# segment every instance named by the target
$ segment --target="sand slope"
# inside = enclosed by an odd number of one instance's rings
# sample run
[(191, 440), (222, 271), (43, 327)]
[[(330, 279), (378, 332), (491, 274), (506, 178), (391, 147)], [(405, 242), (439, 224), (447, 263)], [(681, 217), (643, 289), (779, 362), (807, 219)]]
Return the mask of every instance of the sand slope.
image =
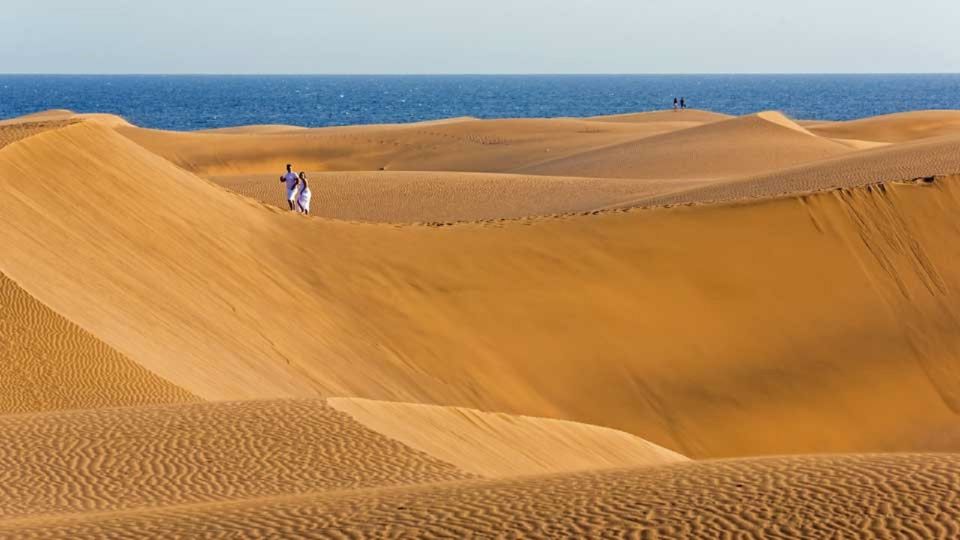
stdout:
[(72, 122), (71, 120), (48, 120), (46, 121), (37, 121), (4, 123), (0, 123), (0, 148), (48, 130), (63, 127)]
[(534, 174), (623, 178), (719, 178), (752, 174), (839, 155), (851, 151), (850, 147), (811, 134), (779, 113), (768, 112), (746, 117), (741, 117), (595, 150), (557, 159), (533, 166), (520, 168), (518, 172)]
[(953, 538), (960, 534), (960, 507), (954, 494), (960, 489), (960, 461), (956, 454), (779, 458), (675, 465), (655, 468), (616, 470), (494, 481), (458, 482), (428, 486), (211, 505), (202, 505), (151, 511), (0, 523), (0, 534), (18, 538), (147, 537), (261, 538), (266, 537), (347, 538), (653, 538), (676, 539), (777, 538)]
[(960, 169), (960, 154), (955, 150), (960, 143), (960, 136), (945, 136), (867, 150), (807, 164), (799, 165), (764, 174), (748, 176), (699, 186), (691, 186), (689, 190), (676, 190), (672, 193), (663, 193), (644, 198), (630, 204), (649, 205), (676, 204), (732, 201), (740, 199), (761, 199), (795, 194), (864, 186), (885, 181), (907, 181), (951, 174)]
[(8, 119), (0, 120), (0, 126), (5, 126), (23, 124), (30, 124), (42, 122), (61, 122), (75, 118), (76, 113), (66, 109), (51, 109)]
[(169, 403), (195, 400), (189, 393), (159, 378), (43, 305), (26, 293), (6, 276), (0, 274), (0, 375), (4, 388), (0, 395), (0, 413), (74, 409), (155, 403)]
[[(31, 294), (153, 372), (205, 399), (238, 399), (335, 395), (457, 406), (578, 421), (623, 430), (694, 458), (790, 452), (952, 449), (956, 439), (936, 437), (954, 423), (957, 404), (958, 315), (954, 295), (960, 284), (954, 213), (960, 205), (960, 187), (952, 177), (924, 185), (900, 184), (734, 206), (711, 206), (436, 228), (362, 225), (303, 218), (265, 208), (186, 173), (100, 125), (84, 123), (35, 136), (0, 150), (0, 201), (6, 209), (0, 239), (9, 250), (1, 268)], [(61, 183), (55, 198), (41, 187), (17, 181), (26, 170)], [(62, 260), (71, 260), (71, 274), (62, 273)]]
[(335, 408), (347, 413), (369, 428), (456, 466), (462, 470), (488, 478), (492, 478), (645, 465), (659, 465), (687, 460), (683, 456), (619, 431), (569, 422), (482, 412), (469, 409), (412, 404), (404, 404), (336, 397), (328, 402)]
[(842, 122), (834, 122), (811, 127), (811, 131), (821, 136), (844, 139), (857, 139), (892, 143), (909, 141), (946, 135), (960, 135), (960, 111), (914, 111)]

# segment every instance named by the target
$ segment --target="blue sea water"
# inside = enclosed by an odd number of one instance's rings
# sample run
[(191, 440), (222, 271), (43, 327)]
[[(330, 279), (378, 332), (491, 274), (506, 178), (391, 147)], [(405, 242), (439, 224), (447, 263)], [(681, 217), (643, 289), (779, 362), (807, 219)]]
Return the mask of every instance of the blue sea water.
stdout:
[(120, 114), (139, 126), (177, 130), (191, 130), (254, 124), (289, 124), (313, 127), (354, 124), (411, 122), (461, 116), (485, 118), (589, 116), (670, 108), (674, 97), (684, 96), (692, 107), (739, 115), (774, 108), (795, 118), (842, 120), (917, 109), (960, 109), (960, 74), (942, 75), (719, 75), (383, 76), (154, 76), (0, 75), (0, 119), (53, 108)]

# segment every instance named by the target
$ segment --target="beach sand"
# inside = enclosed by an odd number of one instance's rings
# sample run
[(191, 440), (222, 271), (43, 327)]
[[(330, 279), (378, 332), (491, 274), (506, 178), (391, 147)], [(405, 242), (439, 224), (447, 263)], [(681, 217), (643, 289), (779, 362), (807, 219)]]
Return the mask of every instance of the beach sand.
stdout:
[[(797, 122), (773, 111), (736, 118), (691, 109), (585, 119), (482, 120), (463, 118), (417, 124), (310, 129), (293, 126), (254, 126), (188, 133), (142, 129), (114, 116), (54, 111), (0, 122), (0, 376), (0, 538), (201, 537), (326, 537), (951, 538), (960, 535), (960, 423), (960, 226), (960, 112), (925, 111), (847, 122)], [(286, 212), (279, 176), (288, 161), (311, 177), (314, 217)]]

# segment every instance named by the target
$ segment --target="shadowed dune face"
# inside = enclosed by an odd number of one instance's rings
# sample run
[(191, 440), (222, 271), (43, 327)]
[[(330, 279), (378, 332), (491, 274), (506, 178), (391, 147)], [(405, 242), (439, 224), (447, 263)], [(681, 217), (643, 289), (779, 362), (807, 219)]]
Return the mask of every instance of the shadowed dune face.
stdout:
[[(950, 373), (957, 358), (956, 267), (958, 185), (954, 178), (927, 185), (891, 185), (744, 205), (685, 208), (497, 224), (467, 224), (442, 229), (351, 224), (305, 219), (273, 211), (214, 187), (134, 145), (106, 127), (86, 123), (39, 135), (3, 149), (0, 164), (4, 212), (0, 238), (10, 250), (3, 269), (31, 294), (162, 377), (205, 399), (234, 399), (334, 395), (472, 407), (587, 422), (624, 430), (695, 458), (789, 452), (927, 449), (932, 436), (955, 421), (956, 386)], [(26, 170), (60, 184), (54, 196), (40, 186), (17, 181)], [(65, 277), (60, 269), (65, 259), (73, 266)], [(45, 284), (58, 282), (55, 295)]]
[(462, 482), (395, 489), (164, 509), (155, 511), (32, 520), (13, 524), (22, 537), (64, 538), (117, 536), (170, 537), (199, 534), (212, 538), (257, 538), (279, 536), (326, 538), (334, 535), (362, 538), (466, 538), (470, 537), (719, 539), (726, 538), (881, 538), (898, 537), (948, 539), (960, 534), (960, 512), (955, 495), (960, 486), (958, 457), (943, 455), (895, 455), (889, 456), (803, 457), (672, 465), (649, 469), (615, 470), (506, 480)]

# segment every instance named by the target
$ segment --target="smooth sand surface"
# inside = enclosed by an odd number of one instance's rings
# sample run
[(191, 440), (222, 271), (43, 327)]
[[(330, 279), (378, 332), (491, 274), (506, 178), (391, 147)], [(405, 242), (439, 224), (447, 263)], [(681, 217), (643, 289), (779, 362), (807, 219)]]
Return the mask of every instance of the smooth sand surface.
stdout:
[(851, 148), (831, 140), (813, 135), (780, 114), (771, 112), (706, 124), (698, 127), (675, 131), (657, 136), (562, 157), (539, 164), (520, 168), (520, 172), (535, 174), (585, 176), (619, 178), (720, 178), (753, 174), (831, 157), (849, 152)]
[(939, 137), (878, 148), (874, 148), (813, 163), (795, 166), (772, 172), (703, 185), (661, 194), (635, 201), (633, 205), (652, 205), (701, 203), (770, 198), (805, 192), (809, 193), (856, 187), (892, 181), (903, 182), (920, 181), (940, 175), (949, 175), (960, 168), (960, 135)]
[(470, 409), (384, 402), (349, 398), (336, 398), (329, 401), (331, 406), (348, 414), (367, 427), (476, 475), (492, 478), (645, 465), (659, 465), (687, 460), (683, 456), (625, 433), (600, 427), (555, 420), (483, 412)]
[[(428, 536), (737, 538), (956, 537), (956, 456), (896, 452), (960, 452), (960, 265), (960, 135), (950, 134), (954, 113), (922, 113), (922, 123), (863, 119), (852, 132), (836, 123), (797, 123), (775, 112), (728, 119), (697, 111), (667, 112), (614, 119), (498, 120), (457, 119), (421, 124), (314, 129), (245, 127), (213, 134), (145, 131), (117, 117), (53, 111), (0, 125), (0, 357), (6, 391), (0, 423), (0, 537), (197, 536)], [(313, 173), (315, 218), (279, 209), (279, 175), (288, 160)], [(760, 459), (759, 455), (848, 454), (843, 456)]]
[(253, 538), (276, 537), (317, 538), (662, 538), (666, 539), (789, 538), (910, 538), (951, 539), (960, 534), (960, 506), (955, 495), (960, 489), (960, 457), (947, 455), (868, 455), (779, 458), (697, 463), (498, 480), (456, 482), (391, 489), (376, 489), (220, 504), (190, 505), (157, 510), (42, 518), (0, 523), (0, 533), (16, 538), (155, 537)]
[(822, 136), (843, 139), (855, 139), (893, 143), (903, 142), (946, 135), (960, 135), (960, 111), (913, 111), (843, 122), (834, 122), (811, 126), (811, 131)]

